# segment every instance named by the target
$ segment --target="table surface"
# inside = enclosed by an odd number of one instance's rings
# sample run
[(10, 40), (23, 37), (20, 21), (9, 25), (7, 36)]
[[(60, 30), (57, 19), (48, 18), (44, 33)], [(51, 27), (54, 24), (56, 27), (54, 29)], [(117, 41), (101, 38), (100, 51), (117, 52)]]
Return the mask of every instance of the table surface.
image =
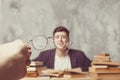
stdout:
[(97, 80), (91, 77), (86, 77), (74, 78), (51, 78), (49, 79), (45, 78), (43, 79), (39, 77), (25, 77), (19, 80)]
[[(28, 76), (21, 79), (19, 80), (97, 80), (89, 76), (88, 72), (85, 72), (85, 74), (70, 74), (72, 73), (68, 74), (63, 75), (65, 76), (59, 77), (52, 77), (46, 76), (48, 77), (42, 77), (38, 75), (37, 77), (28, 77)], [(37, 67), (37, 70), (40, 75), (41, 73), (41, 68), (39, 67)], [(87, 74), (86, 75), (86, 73), (87, 73)]]
[(44, 77), (39, 76), (35, 77), (25, 77), (20, 80), (97, 80), (91, 77), (87, 74), (82, 75), (84, 74), (70, 74), (72, 75), (68, 74), (66, 75), (65, 75), (61, 77), (48, 77), (50, 76)]

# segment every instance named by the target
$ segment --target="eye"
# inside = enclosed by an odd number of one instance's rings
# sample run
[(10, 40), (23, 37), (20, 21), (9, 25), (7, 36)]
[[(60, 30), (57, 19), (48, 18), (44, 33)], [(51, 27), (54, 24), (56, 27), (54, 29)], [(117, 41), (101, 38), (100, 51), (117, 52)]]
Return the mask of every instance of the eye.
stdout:
[(59, 37), (59, 35), (56, 35), (55, 38), (58, 39)]
[(63, 35), (62, 38), (65, 39), (68, 37)]

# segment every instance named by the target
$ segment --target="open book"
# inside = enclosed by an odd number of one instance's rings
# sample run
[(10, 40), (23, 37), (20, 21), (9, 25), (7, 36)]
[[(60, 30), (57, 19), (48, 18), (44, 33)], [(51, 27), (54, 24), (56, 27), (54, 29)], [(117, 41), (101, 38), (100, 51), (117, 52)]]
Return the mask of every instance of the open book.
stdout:
[(72, 69), (68, 70), (60, 71), (59, 70), (47, 69), (48, 70), (43, 70), (42, 73), (42, 75), (47, 75), (56, 77), (60, 77), (66, 74), (72, 75), (70, 74), (74, 73), (72, 74), (78, 74), (87, 75), (89, 73), (87, 72), (83, 72), (73, 71)]

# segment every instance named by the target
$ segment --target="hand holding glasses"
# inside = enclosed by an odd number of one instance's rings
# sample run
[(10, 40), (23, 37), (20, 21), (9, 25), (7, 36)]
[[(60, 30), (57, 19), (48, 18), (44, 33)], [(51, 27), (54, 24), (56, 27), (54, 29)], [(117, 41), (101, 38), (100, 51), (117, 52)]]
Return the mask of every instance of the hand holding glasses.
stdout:
[[(48, 39), (52, 39), (54, 37), (47, 37), (43, 35), (37, 35), (35, 36), (26, 43), (30, 43), (31, 42), (34, 49), (39, 50), (45, 49), (47, 47), (48, 43)], [(72, 43), (70, 40), (67, 45), (68, 48), (67, 49), (65, 53), (66, 54), (67, 54), (71, 47)]]

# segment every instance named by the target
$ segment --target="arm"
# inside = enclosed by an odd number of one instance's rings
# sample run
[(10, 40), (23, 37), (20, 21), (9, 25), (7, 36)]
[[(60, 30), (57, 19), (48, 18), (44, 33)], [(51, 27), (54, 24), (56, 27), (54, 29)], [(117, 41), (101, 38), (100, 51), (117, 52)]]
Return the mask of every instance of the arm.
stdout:
[(89, 58), (87, 58), (87, 57), (84, 53), (84, 52), (77, 50), (72, 51), (74, 52), (71, 51), (72, 54), (69, 56), (71, 56), (72, 66), (73, 64), (72, 69), (66, 69), (65, 71), (75, 72), (80, 73), (84, 71), (88, 71), (88, 67), (89, 67), (91, 62)]
[(0, 55), (1, 53), (0, 60), (0, 79), (3, 80), (16, 80), (21, 78), (25, 76), (26, 70), (26, 66), (30, 64), (30, 62), (29, 58), (31, 54), (31, 50), (29, 46), (24, 43), (20, 40), (18, 40), (4, 44), (0, 46)]
[(89, 68), (91, 64), (91, 60), (84, 54), (84, 51), (81, 56), (78, 58), (82, 58), (78, 61), (80, 62), (78, 63), (80, 67), (82, 70), (83, 71), (88, 71), (88, 67)]

